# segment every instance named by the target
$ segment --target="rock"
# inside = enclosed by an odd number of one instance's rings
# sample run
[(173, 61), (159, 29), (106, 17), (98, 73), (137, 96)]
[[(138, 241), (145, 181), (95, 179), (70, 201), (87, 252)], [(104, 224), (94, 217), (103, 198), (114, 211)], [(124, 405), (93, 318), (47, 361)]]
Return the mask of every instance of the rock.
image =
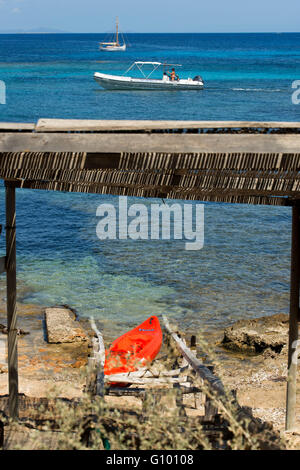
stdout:
[(85, 341), (88, 339), (87, 335), (78, 321), (76, 321), (74, 313), (71, 309), (62, 307), (54, 307), (50, 308), (45, 308), (45, 319), (47, 334), (48, 343), (69, 343)]
[(6, 366), (5, 365), (1, 365), (0, 363), (0, 374), (8, 373), (8, 370)]
[(225, 329), (224, 333), (224, 337), (221, 344), (227, 349), (234, 351), (242, 352), (248, 354), (257, 354), (270, 352), (280, 354), (287, 344), (288, 340), (288, 326), (289, 316), (284, 314), (278, 314), (276, 315), (248, 320), (242, 320), (238, 321), (233, 325)]

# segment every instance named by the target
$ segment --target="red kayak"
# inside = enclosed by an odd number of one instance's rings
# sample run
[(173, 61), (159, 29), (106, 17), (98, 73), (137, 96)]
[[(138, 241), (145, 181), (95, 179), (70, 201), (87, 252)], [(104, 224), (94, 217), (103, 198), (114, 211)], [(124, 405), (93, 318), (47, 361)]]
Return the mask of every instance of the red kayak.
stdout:
[(122, 373), (132, 372), (141, 367), (144, 367), (154, 359), (160, 350), (162, 342), (162, 333), (159, 321), (156, 316), (152, 316), (140, 325), (116, 339), (112, 344), (106, 354), (106, 358), (104, 366), (104, 374), (107, 375)]

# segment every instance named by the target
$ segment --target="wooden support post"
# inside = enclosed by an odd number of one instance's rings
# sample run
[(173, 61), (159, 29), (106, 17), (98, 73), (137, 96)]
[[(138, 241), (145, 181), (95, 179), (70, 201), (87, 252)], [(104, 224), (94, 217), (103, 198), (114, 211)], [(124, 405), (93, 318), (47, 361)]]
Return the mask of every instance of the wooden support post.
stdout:
[(5, 257), (1, 257), (0, 260), (0, 274), (4, 273), (5, 271), (6, 273), (6, 257), (4, 256)]
[(17, 345), (17, 323), (16, 300), (16, 218), (15, 195), (15, 183), (11, 182), (5, 182), (6, 192), (6, 267), (7, 289), (7, 317), (8, 339), (8, 363), (9, 385), (9, 413), (11, 418), (16, 419), (18, 418), (18, 368)]
[(290, 289), (290, 305), (289, 328), (289, 339), (288, 362), (287, 390), (286, 407), (286, 430), (291, 431), (295, 425), (296, 399), (297, 377), (297, 365), (298, 351), (297, 352), (298, 341), (299, 302), (300, 272), (300, 206), (294, 205), (292, 209), (292, 229), (291, 252), (291, 266)]
[(197, 344), (197, 340), (195, 335), (192, 335), (190, 341), (190, 346), (191, 350), (195, 350), (196, 351)]

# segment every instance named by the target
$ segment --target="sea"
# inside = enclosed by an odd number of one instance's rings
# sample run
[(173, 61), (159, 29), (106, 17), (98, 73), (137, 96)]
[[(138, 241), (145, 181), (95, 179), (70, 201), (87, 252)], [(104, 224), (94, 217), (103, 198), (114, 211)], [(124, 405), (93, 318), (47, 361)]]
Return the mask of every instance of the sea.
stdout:
[[(95, 233), (99, 218), (96, 214), (99, 204), (118, 205), (118, 197), (112, 196), (17, 189), (17, 240), (18, 300), (21, 304), (45, 306), (68, 304), (83, 317), (94, 317), (105, 331), (117, 334), (141, 322), (149, 316), (165, 314), (177, 321), (183, 329), (208, 331), (230, 325), (236, 320), (289, 312), (289, 284), (291, 208), (239, 204), (204, 203), (204, 244), (201, 250), (185, 250), (183, 241), (172, 238), (168, 240), (100, 240)], [(42, 118), (116, 119), (300, 121), (300, 104), (293, 103), (294, 82), (300, 79), (300, 33), (247, 34), (127, 34), (128, 49), (124, 52), (100, 52), (98, 44), (106, 35), (93, 34), (0, 34), (0, 80), (6, 84), (6, 104), (0, 104), (0, 121), (21, 122), (34, 122)], [(183, 78), (201, 75), (205, 84), (203, 91), (110, 91), (101, 89), (92, 77), (95, 72), (123, 74), (134, 61), (154, 61), (178, 64), (175, 71)], [(128, 204), (145, 204), (148, 210), (153, 203), (172, 203), (167, 200), (128, 198)], [(5, 226), (3, 183), (0, 187), (0, 223)], [(1, 296), (5, 300), (5, 280), (2, 274), (0, 278)], [(0, 255), (5, 249), (5, 238), (3, 233), (0, 237)]]

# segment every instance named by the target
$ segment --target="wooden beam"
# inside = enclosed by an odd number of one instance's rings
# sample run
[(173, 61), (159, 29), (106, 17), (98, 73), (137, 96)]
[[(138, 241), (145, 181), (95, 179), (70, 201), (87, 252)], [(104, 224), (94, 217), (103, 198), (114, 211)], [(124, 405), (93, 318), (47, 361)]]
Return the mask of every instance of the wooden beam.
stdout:
[(169, 135), (157, 134), (103, 134), (31, 133), (20, 132), (16, 133), (0, 132), (0, 152), (60, 152), (125, 153), (150, 153), (154, 152), (159, 153), (232, 153), (299, 153), (300, 143), (300, 134), (265, 135), (249, 134), (184, 134), (180, 135), (174, 134)]
[(299, 304), (300, 274), (300, 209), (298, 205), (294, 205), (292, 208), (292, 232), (291, 255), (290, 295), (289, 337), (288, 362), (287, 391), (286, 406), (286, 430), (290, 431), (295, 427), (296, 411), (297, 372), (298, 352)]
[(92, 373), (92, 368), (96, 373), (96, 388), (95, 393), (99, 396), (104, 396), (104, 374), (105, 352), (105, 347), (103, 338), (102, 334), (98, 329), (95, 323), (94, 318), (91, 318), (90, 321), (92, 328), (96, 334), (96, 338), (93, 338), (92, 344), (93, 346), (93, 356), (89, 360), (89, 368)]
[(4, 122), (0, 122), (0, 131), (18, 132), (21, 131), (33, 132), (35, 129), (35, 124), (31, 123), (24, 123)]
[(18, 419), (18, 367), (17, 344), (17, 322), (16, 299), (16, 218), (15, 195), (15, 183), (7, 182), (5, 183), (6, 191), (6, 259), (7, 293), (7, 317), (8, 339), (8, 363), (9, 385), (9, 412), (11, 419)]
[(87, 120), (65, 119), (48, 119), (42, 118), (37, 122), (36, 129), (37, 132), (58, 132), (81, 131), (107, 131), (146, 130), (185, 129), (195, 129), (232, 128), (253, 128), (266, 129), (277, 128), (281, 129), (288, 128), (300, 128), (299, 122), (270, 122), (248, 121), (179, 121), (173, 120), (169, 121), (147, 120)]
[[(106, 388), (105, 394), (115, 396), (135, 396), (145, 398), (147, 394), (151, 394), (151, 396), (157, 394), (161, 396), (162, 394), (166, 394), (170, 393), (170, 388), (165, 387), (161, 388), (145, 388), (137, 387), (139, 388), (133, 387), (129, 388), (121, 387), (113, 386), (115, 387), (110, 387)], [(191, 386), (187, 387), (185, 383), (181, 387), (178, 383), (176, 389), (179, 389), (181, 394), (201, 394), (202, 392), (200, 388)], [(190, 383), (187, 384), (190, 385)]]
[(123, 374), (117, 374), (105, 376), (105, 383), (123, 383), (139, 385), (159, 385), (166, 384), (164, 385), (173, 384), (182, 384), (188, 382), (188, 376), (176, 377), (169, 376), (161, 377), (139, 377), (138, 375), (130, 374), (132, 375), (126, 374), (126, 377), (123, 376)]
[(142, 378), (158, 378), (173, 377), (177, 377), (181, 374), (186, 373), (189, 367), (182, 367), (177, 369), (171, 370), (161, 370), (152, 368), (152, 367), (149, 368), (140, 368), (136, 371), (125, 373), (120, 373), (105, 377), (110, 380), (112, 377), (120, 379), (119, 382), (126, 382), (126, 378), (127, 379), (135, 378), (133, 379)]
[(172, 329), (169, 323), (167, 318), (163, 315), (163, 323), (167, 331), (171, 336), (175, 342), (179, 350), (183, 356), (191, 366), (196, 373), (201, 377), (218, 396), (225, 397), (225, 390), (221, 380), (210, 371), (192, 352), (186, 345)]
[[(257, 433), (270, 428), (269, 423), (264, 423), (252, 416), (251, 412), (249, 412), (241, 407), (238, 402), (235, 395), (232, 391), (227, 395), (222, 381), (216, 376), (205, 366), (202, 363), (192, 352), (172, 329), (167, 318), (163, 315), (163, 323), (167, 331), (173, 339), (179, 351), (191, 366), (198, 376), (203, 379), (207, 386), (213, 394), (215, 398), (214, 403), (210, 402), (208, 406), (210, 413), (211, 406), (223, 406), (225, 410), (230, 402), (236, 414), (236, 418), (247, 432), (253, 432)], [(213, 397), (209, 397), (210, 401)]]

